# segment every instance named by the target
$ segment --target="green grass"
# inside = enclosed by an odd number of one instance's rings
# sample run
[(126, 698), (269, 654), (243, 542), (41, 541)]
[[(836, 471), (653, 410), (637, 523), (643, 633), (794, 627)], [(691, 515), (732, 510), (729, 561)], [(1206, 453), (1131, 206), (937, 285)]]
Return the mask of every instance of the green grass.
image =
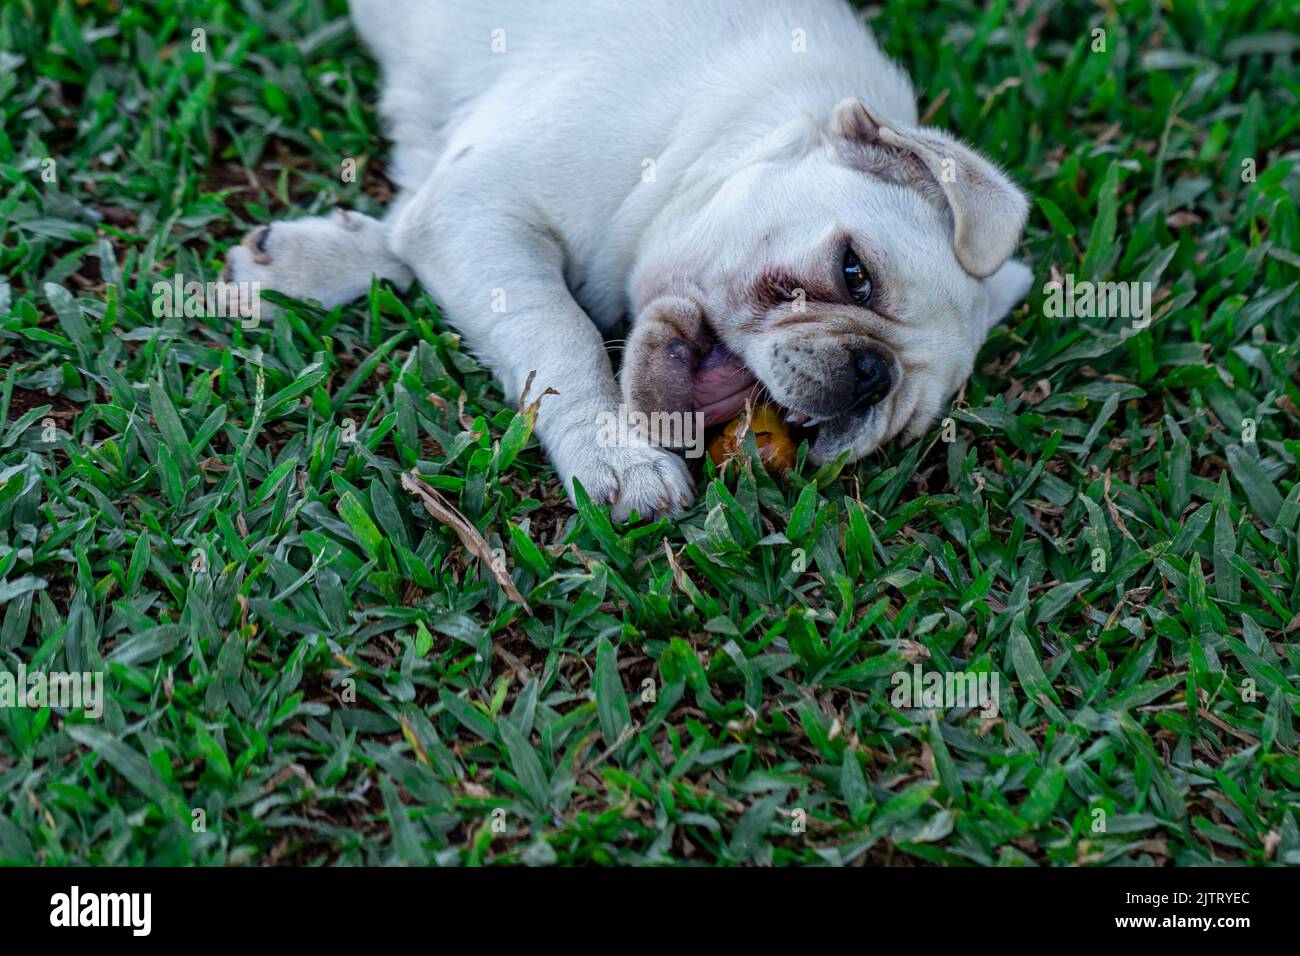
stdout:
[[(2, 0), (0, 33), (0, 669), (104, 670), (110, 699), (102, 720), (46, 709), (0, 708), (0, 861), (44, 864), (437, 863), (1300, 864), (1300, 479), (1300, 295), (1298, 6), (1265, 0), (1106, 4), (885, 0), (876, 19), (884, 45), (912, 71), (924, 110), (1001, 161), (1036, 198), (1022, 254), (1038, 275), (1030, 300), (993, 334), (954, 416), (957, 428), (838, 471), (803, 469), (783, 483), (749, 467), (700, 477), (701, 500), (684, 520), (613, 527), (600, 508), (570, 509), (534, 440), (425, 295), (375, 288), (368, 302), (330, 312), (293, 302), (255, 330), (214, 318), (154, 318), (151, 286), (174, 275), (215, 279), (229, 245), (256, 223), (338, 205), (375, 212), (386, 195), (372, 65), (339, 15), (343, 3), (188, 0)], [(1049, 319), (1041, 286), (1055, 274), (1155, 283), (1157, 320), (1134, 335), (1125, 319)], [(892, 706), (890, 675), (920, 661), (928, 671), (998, 672), (1005, 697), (1000, 718)], [(400, 483), (416, 467), (500, 552), (532, 615)], [(339, 181), (346, 157), (361, 166), (356, 183)]]

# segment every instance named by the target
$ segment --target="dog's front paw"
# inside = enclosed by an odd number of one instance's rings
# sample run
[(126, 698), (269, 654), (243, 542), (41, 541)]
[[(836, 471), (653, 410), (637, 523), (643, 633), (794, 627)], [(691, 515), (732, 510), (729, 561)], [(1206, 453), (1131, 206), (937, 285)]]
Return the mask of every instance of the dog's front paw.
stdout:
[(694, 499), (694, 488), (687, 466), (682, 458), (670, 451), (649, 445), (594, 447), (567, 454), (565, 463), (556, 463), (565, 486), (572, 497), (574, 477), (578, 480), (593, 501), (611, 505), (611, 518), (617, 522), (626, 521), (633, 511), (644, 517), (676, 516), (690, 506)]
[(387, 249), (383, 224), (371, 217), (336, 209), (331, 215), (275, 223), (256, 229), (229, 253), (225, 271), (225, 280), (272, 290), (297, 299), (316, 299), (329, 309), (360, 297), (367, 293), (373, 276), (390, 279), (403, 288), (413, 279), (408, 268), (391, 256)]

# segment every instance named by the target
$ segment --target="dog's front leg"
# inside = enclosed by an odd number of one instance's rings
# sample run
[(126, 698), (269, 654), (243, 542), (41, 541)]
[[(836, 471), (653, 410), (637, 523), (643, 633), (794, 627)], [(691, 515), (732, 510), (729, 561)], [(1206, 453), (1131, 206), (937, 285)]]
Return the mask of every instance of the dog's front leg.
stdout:
[(449, 319), (462, 334), (469, 350), (495, 373), (509, 402), (517, 401), (532, 374), (531, 396), (555, 389), (539, 403), (537, 433), (571, 498), (576, 478), (594, 501), (611, 504), (614, 520), (624, 521), (634, 511), (643, 516), (677, 514), (693, 501), (692, 483), (685, 462), (671, 451), (650, 444), (633, 429), (608, 427), (618, 417), (620, 393), (598, 328), (575, 301), (564, 280), (562, 253), (557, 239), (513, 212), (486, 213), (470, 204), (454, 204), (460, 217), (446, 213), (447, 189), (422, 189), (398, 218), (393, 233), (393, 250), (411, 266), (425, 288), (433, 291)]

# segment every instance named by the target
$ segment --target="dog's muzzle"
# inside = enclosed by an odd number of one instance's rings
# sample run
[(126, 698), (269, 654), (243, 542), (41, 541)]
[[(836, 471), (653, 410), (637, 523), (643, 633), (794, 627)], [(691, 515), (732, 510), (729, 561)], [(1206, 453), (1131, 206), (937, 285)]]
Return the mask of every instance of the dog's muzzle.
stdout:
[(889, 361), (877, 351), (869, 349), (853, 353), (855, 378), (852, 408), (859, 411), (868, 409), (878, 404), (888, 395), (894, 383)]

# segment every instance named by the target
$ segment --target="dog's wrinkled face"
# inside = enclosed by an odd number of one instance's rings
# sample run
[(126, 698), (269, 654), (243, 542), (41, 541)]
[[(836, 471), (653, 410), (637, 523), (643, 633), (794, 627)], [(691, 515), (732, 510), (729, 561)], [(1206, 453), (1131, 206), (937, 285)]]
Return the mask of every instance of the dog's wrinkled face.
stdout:
[(928, 429), (970, 373), (985, 335), (1029, 289), (1030, 271), (1008, 259), (1023, 226), (1027, 205), (1019, 192), (995, 167), (961, 144), (931, 130), (894, 131), (855, 99), (839, 105), (825, 130), (793, 125), (758, 158), (730, 174), (674, 242), (671, 255), (643, 263), (633, 281), (639, 308), (625, 360), (622, 388), (629, 403), (645, 412), (703, 410), (709, 425), (740, 413), (746, 398), (775, 400), (808, 439), (814, 464), (833, 459), (846, 450), (855, 459), (899, 435), (912, 440)]

